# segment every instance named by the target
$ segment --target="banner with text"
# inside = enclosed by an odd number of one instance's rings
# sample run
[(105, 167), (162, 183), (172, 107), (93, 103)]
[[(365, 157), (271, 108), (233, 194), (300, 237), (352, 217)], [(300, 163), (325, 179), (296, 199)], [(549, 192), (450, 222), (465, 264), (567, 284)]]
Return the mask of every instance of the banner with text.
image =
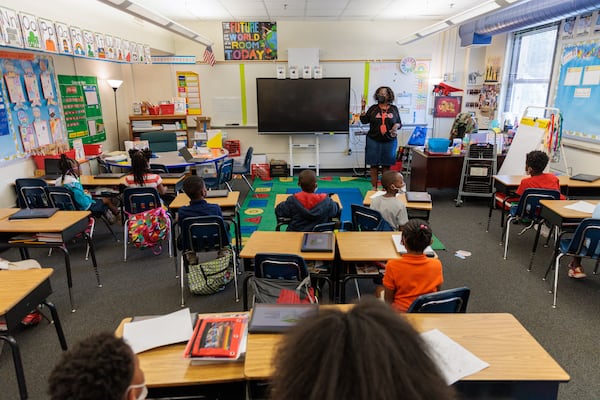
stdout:
[(224, 60), (277, 60), (277, 24), (274, 22), (222, 22), (223, 33), (224, 55)]

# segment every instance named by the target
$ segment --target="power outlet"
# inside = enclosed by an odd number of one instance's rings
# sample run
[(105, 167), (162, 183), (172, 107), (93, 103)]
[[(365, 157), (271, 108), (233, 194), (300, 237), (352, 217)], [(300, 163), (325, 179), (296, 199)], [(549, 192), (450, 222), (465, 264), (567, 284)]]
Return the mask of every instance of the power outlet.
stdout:
[(348, 148), (346, 152), (346, 155), (350, 156), (352, 153), (352, 149)]

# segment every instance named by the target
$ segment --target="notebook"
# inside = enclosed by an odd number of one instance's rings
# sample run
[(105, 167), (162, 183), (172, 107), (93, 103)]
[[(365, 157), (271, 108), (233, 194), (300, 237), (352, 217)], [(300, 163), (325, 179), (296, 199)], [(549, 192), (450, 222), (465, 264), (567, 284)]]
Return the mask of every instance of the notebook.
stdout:
[(313, 232), (309, 233), (304, 233), (303, 239), (302, 241), (301, 252), (329, 252), (333, 250), (333, 232)]
[(600, 179), (600, 176), (593, 175), (589, 174), (577, 174), (577, 175), (570, 177), (570, 179), (575, 180), (583, 181), (588, 182), (593, 182), (599, 179)]
[(406, 193), (406, 198), (408, 202), (432, 202), (431, 197), (429, 193), (427, 192), (415, 192), (409, 191), (407, 192)]
[(248, 332), (253, 333), (278, 333), (283, 332), (296, 325), (299, 320), (308, 316), (318, 313), (318, 304), (275, 304), (255, 303), (253, 308), (251, 317), (248, 328)]
[(39, 177), (40, 179), (49, 180), (55, 180), (62, 174), (59, 167), (59, 163), (60, 159), (58, 158), (44, 158), (44, 166), (45, 174)]
[[(397, 252), (401, 254), (406, 254), (407, 252), (406, 247), (401, 243), (402, 234), (400, 233), (401, 234), (396, 234), (392, 235), (392, 240), (395, 246)], [(428, 257), (434, 257), (435, 253), (431, 246), (427, 246), (424, 250), (423, 253)]]
[(229, 191), (225, 189), (221, 190), (211, 190), (207, 191), (205, 198), (212, 198), (227, 197), (229, 193)]
[(58, 208), (25, 208), (27, 209), (22, 209), (15, 213), (9, 216), (9, 220), (20, 220), (29, 219), (44, 218), (48, 218), (55, 214), (58, 210)]
[(185, 160), (186, 162), (191, 163), (201, 163), (206, 161), (206, 158), (197, 158), (193, 156), (190, 152), (187, 147), (180, 147), (179, 151), (181, 155)]
[(127, 174), (125, 173), (101, 173), (96, 175), (95, 174), (94, 178), (99, 179), (118, 179)]

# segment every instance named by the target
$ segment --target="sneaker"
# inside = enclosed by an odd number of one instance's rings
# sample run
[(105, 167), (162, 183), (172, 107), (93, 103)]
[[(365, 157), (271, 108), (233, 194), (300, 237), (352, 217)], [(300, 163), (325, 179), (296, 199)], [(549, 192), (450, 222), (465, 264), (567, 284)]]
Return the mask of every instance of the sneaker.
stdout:
[(30, 313), (22, 319), (21, 324), (22, 324), (26, 326), (34, 326), (40, 323), (42, 319), (42, 315), (39, 311), (35, 310)]
[(581, 265), (575, 266), (573, 262), (572, 261), (569, 265), (568, 275), (570, 278), (579, 279), (585, 278), (587, 276), (584, 271)]

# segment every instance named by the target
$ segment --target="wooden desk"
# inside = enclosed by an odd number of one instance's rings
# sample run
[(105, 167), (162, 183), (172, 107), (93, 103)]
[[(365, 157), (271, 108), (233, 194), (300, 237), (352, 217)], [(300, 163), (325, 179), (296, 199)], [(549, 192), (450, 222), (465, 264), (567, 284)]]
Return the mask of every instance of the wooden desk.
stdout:
[[(431, 209), (432, 211), (432, 202), (408, 202), (405, 193), (399, 193), (396, 197), (399, 201), (403, 202), (408, 210), (425, 211), (425, 219), (429, 220)], [(372, 196), (378, 192), (370, 189), (366, 194), (363, 200), (363, 206), (370, 207), (372, 200)]]
[(400, 258), (401, 256), (396, 250), (391, 237), (399, 232), (370, 232), (372, 231), (356, 232), (337, 232), (335, 236), (341, 260), (347, 262), (377, 261), (381, 262), (385, 262), (390, 259)]
[[(275, 205), (275, 207), (282, 202), (283, 202), (292, 194), (276, 194)], [(333, 194), (331, 197), (333, 201), (335, 201), (339, 206), (341, 211), (342, 207), (342, 204), (338, 194)]]
[[(403, 315), (417, 331), (422, 332), (437, 328), (491, 366), (456, 383), (457, 390), (471, 392), (483, 387), (500, 389), (480, 392), (481, 397), (493, 398), (494, 394), (504, 399), (509, 398), (528, 399), (535, 398), (556, 399), (559, 383), (569, 381), (570, 377), (527, 331), (514, 316), (507, 314), (407, 314)], [(244, 372), (248, 380), (268, 380), (273, 374), (273, 362), (281, 336), (272, 334), (249, 334)]]
[(18, 208), (0, 208), (0, 220), (5, 219), (19, 210)]
[[(238, 204), (240, 192), (238, 191), (230, 191), (226, 197), (205, 198), (206, 201), (211, 204), (216, 204), (223, 208), (235, 208)], [(184, 193), (179, 193), (175, 199), (170, 203), (169, 208), (176, 210), (184, 206), (189, 205), (190, 201), (189, 197)]]
[[(185, 386), (201, 384), (209, 384), (241, 381), (245, 379), (243, 363), (231, 363), (200, 365), (190, 365), (190, 360), (183, 357), (186, 343), (179, 343), (149, 350), (138, 354), (141, 368), (144, 372), (146, 385), (150, 388), (161, 387)], [(131, 321), (131, 318), (124, 318), (116, 330), (116, 336), (122, 336), (124, 324)]]
[[(89, 246), (93, 266), (97, 281), (98, 286), (101, 287), (100, 279), (93, 244), (91, 239), (85, 231), (88, 225), (89, 211), (57, 211), (54, 215), (48, 218), (44, 218), (24, 220), (9, 220), (8, 218), (0, 219), (0, 233), (8, 237), (20, 234), (51, 233), (61, 233), (61, 242), (15, 242), (11, 243), (10, 241), (0, 242), (0, 248), (9, 247), (15, 247), (24, 249), (31, 248), (57, 248), (61, 250), (65, 257), (65, 263), (69, 295), (72, 311), (75, 311), (75, 308), (71, 290), (72, 286), (72, 279), (69, 253), (66, 247), (66, 243), (82, 232)], [(19, 210), (14, 208), (15, 212)]]
[[(411, 154), (412, 154), (410, 187), (410, 191), (425, 191), (429, 188), (449, 188), (458, 189), (460, 182), (462, 171), (462, 166), (464, 159), (464, 155), (439, 155), (427, 154), (421, 150), (413, 148)], [(497, 160), (498, 168), (500, 168), (505, 157), (504, 155), (498, 155)]]
[(304, 232), (290, 232), (254, 231), (246, 243), (240, 254), (240, 258), (248, 260), (253, 259), (257, 253), (279, 253), (296, 254), (302, 256), (305, 260), (314, 261), (330, 261), (334, 260), (335, 252), (335, 238), (334, 236), (333, 250), (330, 252), (301, 252), (301, 246)]
[(0, 339), (8, 343), (11, 348), (21, 399), (27, 399), (27, 392), (23, 369), (20, 356), (20, 352), (16, 341), (9, 333), (20, 325), (20, 321), (39, 304), (45, 304), (51, 312), (58, 338), (62, 349), (67, 351), (67, 345), (58, 314), (54, 305), (46, 300), (52, 292), (49, 279), (53, 272), (52, 268), (44, 268), (40, 269), (18, 270), (0, 270), (0, 317), (4, 318), (8, 330), (0, 333)]
[[(117, 187), (121, 185), (126, 185), (125, 176), (118, 178), (96, 178), (95, 176), (85, 175), (80, 175), (80, 183), (85, 187), (98, 187), (100, 186)], [(176, 186), (180, 184), (186, 177), (186, 175), (182, 175), (181, 177), (177, 178), (162, 178), (162, 184), (166, 186)]]

